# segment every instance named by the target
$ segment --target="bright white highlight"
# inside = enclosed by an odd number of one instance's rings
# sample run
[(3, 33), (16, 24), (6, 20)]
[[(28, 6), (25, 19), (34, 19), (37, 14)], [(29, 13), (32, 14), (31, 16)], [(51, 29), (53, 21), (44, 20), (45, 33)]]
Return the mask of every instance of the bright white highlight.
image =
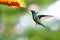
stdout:
[(47, 9), (41, 12), (41, 14), (48, 15), (52, 15), (58, 19), (60, 20), (60, 0), (58, 1), (57, 1), (51, 5), (50, 6), (49, 5)]
[[(42, 10), (43, 11), (39, 13), (42, 15), (50, 15), (55, 16), (51, 18), (43, 21), (41, 22), (48, 26), (50, 26), (51, 29), (53, 30), (57, 30), (59, 27), (59, 23), (56, 22), (59, 20), (60, 20), (60, 0), (57, 1), (51, 5), (47, 7), (49, 8)], [(50, 25), (48, 25), (48, 24), (49, 24)]]
[(25, 27), (29, 26), (30, 20), (29, 15), (26, 15), (20, 18), (20, 25), (24, 26)]

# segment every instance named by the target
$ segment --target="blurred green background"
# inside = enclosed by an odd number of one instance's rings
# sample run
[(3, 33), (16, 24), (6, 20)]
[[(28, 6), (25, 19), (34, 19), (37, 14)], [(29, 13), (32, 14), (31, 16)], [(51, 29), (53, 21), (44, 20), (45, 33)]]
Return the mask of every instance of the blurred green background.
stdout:
[[(26, 6), (28, 7), (24, 8), (20, 7), (21, 8), (11, 8), (5, 5), (0, 4), (0, 40), (60, 40), (60, 28), (56, 29), (58, 30), (53, 30), (48, 26), (45, 28), (42, 27), (42, 29), (39, 25), (39, 27), (34, 24), (35, 25), (30, 24), (34, 22), (31, 22), (32, 18), (32, 16), (28, 9), (31, 3), (32, 4), (36, 4), (37, 5), (42, 9), (48, 6), (49, 5), (50, 5), (58, 0), (25, 0)], [(60, 23), (59, 19), (58, 21), (55, 22), (59, 24), (60, 24)], [(25, 20), (28, 18), (29, 18), (29, 21)], [(25, 26), (25, 21), (27, 23)], [(21, 21), (21, 20), (23, 20), (22, 24)], [(20, 21), (20, 25), (19, 23)], [(26, 16), (26, 17), (25, 18), (25, 16)], [(31, 23), (28, 23), (29, 22)], [(18, 27), (18, 25), (19, 25), (19, 26)], [(26, 25), (27, 25), (27, 26), (26, 27)], [(60, 27), (60, 26), (59, 25), (59, 27)]]

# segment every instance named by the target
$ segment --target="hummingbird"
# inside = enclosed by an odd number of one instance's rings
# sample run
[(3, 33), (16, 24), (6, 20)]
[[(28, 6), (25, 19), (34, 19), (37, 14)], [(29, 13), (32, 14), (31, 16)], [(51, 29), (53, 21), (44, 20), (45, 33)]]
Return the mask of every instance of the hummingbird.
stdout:
[(36, 24), (40, 25), (44, 27), (47, 27), (41, 23), (41, 18), (46, 17), (53, 17), (50, 15), (37, 15), (37, 12), (33, 10), (30, 10), (32, 14), (33, 19), (36, 23)]

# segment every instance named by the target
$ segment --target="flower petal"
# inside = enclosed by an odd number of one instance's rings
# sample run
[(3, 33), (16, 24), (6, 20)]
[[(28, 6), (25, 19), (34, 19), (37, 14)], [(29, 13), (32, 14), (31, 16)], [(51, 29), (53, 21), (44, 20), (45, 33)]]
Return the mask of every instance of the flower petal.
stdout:
[(10, 6), (22, 7), (26, 7), (24, 0), (0, 0), (0, 4), (2, 4)]

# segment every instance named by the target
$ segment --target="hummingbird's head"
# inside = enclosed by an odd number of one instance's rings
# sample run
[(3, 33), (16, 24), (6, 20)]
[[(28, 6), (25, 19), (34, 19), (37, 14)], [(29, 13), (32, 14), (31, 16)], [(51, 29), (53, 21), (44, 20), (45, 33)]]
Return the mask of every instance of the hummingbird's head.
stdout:
[(32, 10), (31, 11), (30, 9), (31, 13), (37, 14), (36, 11)]
[(36, 12), (33, 10), (31, 10), (31, 12)]

